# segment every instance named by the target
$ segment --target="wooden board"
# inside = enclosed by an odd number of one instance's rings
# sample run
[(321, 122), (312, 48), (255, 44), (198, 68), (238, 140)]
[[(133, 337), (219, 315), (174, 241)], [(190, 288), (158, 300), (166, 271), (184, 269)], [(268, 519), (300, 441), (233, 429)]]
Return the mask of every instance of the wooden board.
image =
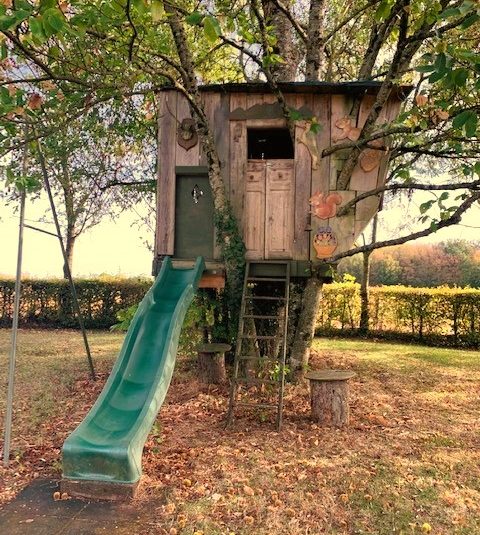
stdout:
[[(295, 156), (294, 195), (295, 209), (293, 235), (293, 258), (299, 260), (308, 258), (309, 254), (309, 242), (310, 238), (309, 233), (305, 230), (310, 220), (309, 213), (310, 209), (309, 200), (311, 193), (312, 165), (312, 160), (310, 152), (307, 146), (299, 140), (304, 133), (306, 129), (296, 125), (295, 134)], [(305, 105), (313, 108), (313, 100), (312, 95), (297, 95), (296, 107), (300, 108)]]
[[(349, 115), (352, 107), (352, 100), (345, 95), (331, 95), (331, 113), (330, 126), (331, 144), (334, 145), (347, 141), (343, 139), (338, 140), (338, 137), (341, 136), (341, 130), (336, 127), (336, 122), (341, 119)], [(330, 156), (330, 180), (329, 184), (330, 190), (336, 190), (337, 177), (343, 166), (345, 158), (348, 157), (348, 151), (337, 151)]]
[(158, 96), (158, 108), (159, 112), (158, 125), (158, 148), (157, 187), (157, 219), (155, 247), (155, 255), (174, 255), (174, 236), (175, 226), (174, 222), (175, 206), (175, 145), (172, 141), (176, 134), (176, 115), (177, 91), (163, 91)]
[[(376, 187), (378, 172), (378, 167), (368, 172), (364, 171), (358, 162), (357, 163), (352, 174), (349, 188), (357, 191), (367, 191)], [(375, 95), (365, 95), (362, 100), (360, 107), (358, 120), (357, 124), (359, 128), (363, 128), (364, 124), (370, 113), (372, 107), (376, 99)], [(384, 118), (379, 118), (379, 123), (384, 122)]]
[[(233, 211), (239, 222), (241, 229), (243, 224), (244, 191), (247, 154), (247, 134), (245, 121), (230, 121), (230, 145), (229, 149), (230, 157), (230, 198)], [(246, 109), (246, 94), (230, 94), (230, 111), (240, 108)]]
[[(177, 133), (175, 131), (175, 137), (171, 141), (175, 145), (176, 159), (176, 166), (195, 166), (199, 165), (200, 144), (198, 140), (196, 145), (188, 150), (185, 149), (178, 144)], [(177, 128), (184, 119), (190, 119), (191, 115), (190, 106), (186, 98), (181, 94), (177, 93), (176, 118)]]
[(216, 147), (221, 163), (222, 176), (224, 181), (227, 196), (229, 195), (230, 187), (230, 179), (229, 150), (230, 142), (229, 127), (230, 97), (227, 93), (220, 95), (216, 95), (213, 104), (212, 102), (213, 112), (213, 125)]
[(266, 173), (266, 161), (250, 161), (247, 165), (246, 179), (245, 186), (243, 232), (244, 242), (247, 250), (246, 255), (246, 259), (263, 259), (265, 252), (265, 195)]
[(294, 206), (292, 199), (294, 187), (294, 162), (290, 160), (268, 160), (266, 168), (266, 191), (265, 214), (265, 259), (277, 259), (292, 258), (293, 246)]

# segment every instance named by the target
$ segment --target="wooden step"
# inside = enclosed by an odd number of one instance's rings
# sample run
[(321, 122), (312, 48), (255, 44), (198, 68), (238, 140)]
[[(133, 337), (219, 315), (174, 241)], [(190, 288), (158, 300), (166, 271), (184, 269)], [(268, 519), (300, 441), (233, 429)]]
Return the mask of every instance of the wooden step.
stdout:
[(248, 276), (247, 281), (251, 282), (252, 281), (259, 282), (257, 281), (276, 282), (286, 282), (286, 278), (284, 277), (249, 277)]

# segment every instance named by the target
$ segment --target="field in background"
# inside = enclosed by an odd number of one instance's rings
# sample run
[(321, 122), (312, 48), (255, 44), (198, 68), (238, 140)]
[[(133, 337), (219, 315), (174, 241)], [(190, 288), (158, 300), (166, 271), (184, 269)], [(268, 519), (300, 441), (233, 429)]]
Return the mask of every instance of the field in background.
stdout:
[[(203, 386), (196, 381), (194, 358), (181, 356), (168, 398), (146, 445), (144, 461), (145, 481), (137, 505), (158, 521), (155, 533), (192, 534), (195, 530), (210, 535), (354, 534), (405, 535), (428, 532), (447, 535), (480, 533), (480, 420), (480, 352), (348, 340), (316, 339), (312, 367), (353, 368), (359, 375), (351, 384), (352, 425), (346, 430), (319, 429), (309, 418), (309, 397), (306, 385), (287, 387), (284, 430), (276, 434), (270, 414), (263, 411), (241, 414), (232, 430), (222, 429), (228, 390)], [(73, 331), (20, 331), (13, 448), (15, 459), (8, 470), (0, 467), (0, 499), (5, 502), (34, 477), (60, 477), (60, 449), (64, 439), (89, 408), (100, 391), (124, 335), (102, 332), (91, 333), (91, 343), (100, 378), (97, 384), (90, 383), (80, 335)], [(6, 385), (6, 365), (10, 332), (0, 329), (0, 384)], [(5, 388), (0, 393), (1, 430), (3, 435)]]

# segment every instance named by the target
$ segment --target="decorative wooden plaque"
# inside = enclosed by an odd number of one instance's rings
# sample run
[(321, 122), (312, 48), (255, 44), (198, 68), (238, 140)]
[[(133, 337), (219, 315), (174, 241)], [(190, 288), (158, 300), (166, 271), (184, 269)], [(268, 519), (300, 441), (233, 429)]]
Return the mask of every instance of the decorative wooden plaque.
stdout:
[(313, 245), (317, 254), (317, 258), (320, 259), (329, 258), (334, 252), (337, 248), (338, 244), (337, 239), (334, 233), (330, 227), (326, 226), (327, 227), (320, 227), (318, 228), (313, 240)]
[(191, 118), (186, 118), (181, 121), (178, 127), (177, 132), (177, 141), (179, 145), (187, 151), (192, 148), (196, 146), (198, 142), (198, 135), (196, 131), (195, 125), (195, 121)]
[(338, 193), (331, 193), (327, 195), (319, 191), (316, 191), (309, 200), (312, 207), (312, 213), (320, 219), (326, 219), (336, 216), (337, 206), (341, 204), (342, 200), (342, 196)]

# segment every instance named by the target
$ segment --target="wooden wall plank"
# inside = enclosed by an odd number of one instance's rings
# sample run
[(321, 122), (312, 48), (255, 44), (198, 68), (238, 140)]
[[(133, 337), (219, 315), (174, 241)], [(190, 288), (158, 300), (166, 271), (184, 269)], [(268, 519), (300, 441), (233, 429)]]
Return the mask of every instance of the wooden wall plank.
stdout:
[[(331, 145), (331, 99), (330, 95), (314, 95), (313, 102), (313, 113), (321, 127), (317, 137), (317, 145), (320, 156), (323, 150)], [(311, 195), (318, 191), (322, 192), (326, 194), (330, 188), (330, 155), (324, 158), (320, 158), (317, 169), (312, 169), (311, 182)], [(316, 254), (313, 245), (313, 240), (316, 229), (319, 225), (319, 220), (314, 221), (314, 217), (310, 215), (310, 225), (312, 229), (308, 234), (309, 238), (309, 248), (308, 257), (315, 260)]]
[(294, 175), (294, 160), (275, 160), (266, 160), (266, 189), (264, 225), (265, 231), (265, 259), (292, 259), (293, 249), (295, 207), (292, 201), (295, 186)]
[[(378, 168), (373, 169), (372, 171), (366, 172), (362, 169), (358, 162), (353, 171), (349, 188), (352, 190), (363, 191), (367, 191), (376, 187), (378, 172)], [(359, 128), (363, 128), (365, 122), (376, 99), (376, 96), (372, 95), (365, 95), (362, 100), (360, 107), (358, 120), (357, 124)], [(385, 118), (381, 116), (377, 122), (380, 124), (384, 122)]]
[[(296, 125), (295, 134), (295, 144), (294, 191), (295, 207), (294, 228), (292, 229), (293, 237), (293, 259), (304, 260), (309, 258), (309, 248), (310, 234), (305, 230), (310, 221), (309, 213), (310, 211), (309, 199), (311, 195), (312, 169), (312, 160), (310, 152), (307, 146), (303, 143), (299, 141), (306, 129)], [(297, 95), (296, 104), (296, 108), (298, 109), (305, 105), (312, 109), (313, 105), (313, 95)]]
[(226, 192), (228, 197), (230, 190), (230, 166), (229, 161), (230, 157), (230, 153), (229, 149), (230, 145), (229, 124), (230, 102), (230, 95), (226, 94), (216, 95), (220, 98), (213, 103), (214, 112), (213, 119), (215, 141), (218, 153), (221, 163), (222, 175), (225, 185)]
[[(336, 236), (338, 244), (335, 253), (343, 252), (351, 248), (355, 240), (355, 213), (353, 210), (341, 217), (335, 217), (328, 219), (328, 224)], [(341, 208), (346, 203), (352, 200), (357, 194), (353, 191), (336, 191), (342, 196), (342, 201), (338, 208)]]
[[(240, 228), (243, 228), (243, 215), (244, 201), (245, 179), (247, 156), (247, 142), (246, 121), (230, 121), (229, 129), (230, 131), (230, 145), (229, 149), (230, 155), (230, 198), (234, 214), (239, 222)], [(246, 109), (246, 94), (238, 93), (230, 94), (230, 112), (240, 107)]]
[(266, 176), (266, 161), (248, 161), (247, 166), (245, 189), (245, 202), (243, 228), (243, 232), (244, 242), (247, 250), (246, 255), (246, 259), (263, 259), (265, 254), (265, 198)]
[[(348, 117), (350, 113), (352, 105), (352, 99), (345, 95), (332, 94), (330, 99), (331, 105), (331, 118), (330, 122), (331, 132), (331, 144), (333, 145), (343, 142), (345, 139), (340, 139), (342, 136), (342, 130), (336, 126), (337, 121), (345, 117)], [(344, 161), (348, 156), (348, 151), (338, 151), (330, 156), (330, 181), (329, 186), (332, 191), (336, 189), (337, 177), (343, 166)]]
[(158, 127), (157, 194), (157, 218), (155, 255), (174, 255), (175, 210), (175, 144), (171, 141), (175, 140), (177, 123), (175, 115), (176, 111), (177, 91), (162, 91), (158, 97), (158, 108), (159, 112)]
[[(176, 166), (195, 166), (199, 165), (200, 151), (199, 142), (193, 147), (187, 150), (180, 146), (177, 141), (177, 134), (175, 131), (175, 136), (171, 141), (175, 145), (176, 159)], [(177, 126), (181, 123), (183, 119), (191, 118), (191, 113), (190, 106), (186, 98), (181, 94), (177, 92), (177, 101), (176, 110)]]

